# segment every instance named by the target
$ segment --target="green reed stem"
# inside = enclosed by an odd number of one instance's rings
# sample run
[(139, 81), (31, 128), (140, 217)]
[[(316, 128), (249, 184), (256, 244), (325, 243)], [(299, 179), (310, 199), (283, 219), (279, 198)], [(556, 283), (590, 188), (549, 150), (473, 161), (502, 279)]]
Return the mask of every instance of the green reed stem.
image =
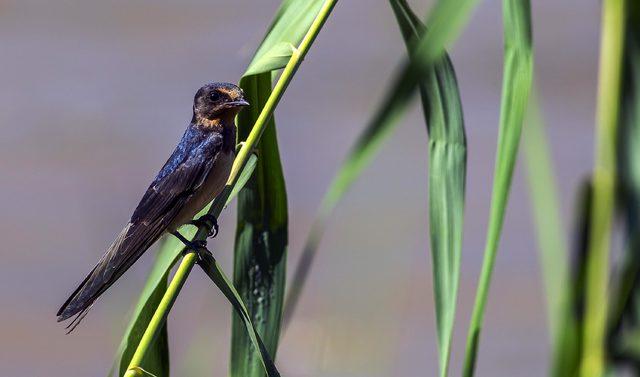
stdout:
[[(257, 145), (264, 131), (268, 121), (297, 70), (338, 0), (327, 0), (324, 4), (298, 47), (291, 46), (293, 51), (290, 59), (282, 72), (249, 135), (236, 156), (226, 187), (223, 191), (215, 200), (209, 211), (214, 216), (218, 217), (222, 210), (253, 150)], [(165, 322), (169, 312), (197, 259), (195, 253), (190, 253), (183, 258), (177, 270), (151, 320), (131, 360), (125, 377), (135, 377), (142, 376), (142, 372), (139, 367), (150, 345), (160, 329)], [(194, 239), (199, 240), (205, 240), (208, 230), (204, 226), (199, 228)]]
[(586, 297), (585, 318), (583, 331), (584, 349), (580, 368), (582, 377), (600, 377), (604, 375), (605, 367), (605, 339), (607, 304), (607, 290), (609, 278), (609, 255), (612, 223), (615, 199), (616, 161), (616, 143), (620, 93), (620, 87), (625, 16), (624, 12), (625, 0), (605, 0), (602, 5), (601, 43), (597, 111), (596, 146), (593, 179), (593, 204), (591, 212), (591, 231), (589, 237), (586, 271)]

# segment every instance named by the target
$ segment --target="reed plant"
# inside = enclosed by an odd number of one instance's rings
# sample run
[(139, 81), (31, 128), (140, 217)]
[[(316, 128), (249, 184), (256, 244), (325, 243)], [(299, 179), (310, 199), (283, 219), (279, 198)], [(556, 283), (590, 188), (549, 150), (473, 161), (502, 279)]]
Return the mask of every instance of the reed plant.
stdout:
[[(475, 0), (439, 0), (422, 20), (405, 0), (388, 0), (407, 50), (406, 56), (398, 56), (400, 70), (388, 80), (386, 94), (372, 114), (326, 191), (289, 284), (285, 283), (288, 248), (288, 217), (286, 183), (282, 170), (274, 112), (338, 0), (283, 0), (240, 82), (252, 107), (237, 117), (239, 150), (226, 188), (204, 211), (218, 217), (233, 198), (238, 201), (233, 278), (228, 278), (212, 255), (206, 256), (198, 264), (233, 306), (230, 376), (279, 376), (275, 360), (282, 331), (291, 321), (333, 211), (397, 126), (414, 96), (419, 95), (428, 137), (425, 142), (428, 153), (429, 234), (439, 361), (438, 371), (424, 371), (425, 375), (449, 376), (454, 327), (464, 322), (457, 312), (466, 192), (467, 144), (463, 107), (453, 62), (445, 50), (456, 41), (477, 5)], [(640, 96), (640, 5), (624, 0), (603, 0), (595, 165), (578, 197), (572, 246), (562, 228), (554, 168), (542, 118), (543, 112), (531, 90), (534, 83), (534, 60), (530, 0), (502, 0), (504, 55), (500, 118), (491, 203), (483, 261), (467, 337), (462, 373), (466, 377), (475, 375), (484, 317), (522, 134), (547, 307), (552, 376), (604, 376), (630, 366), (640, 375), (640, 310), (640, 264), (638, 220), (640, 216), (640, 138)], [(192, 253), (182, 257), (183, 247), (169, 238), (162, 245), (119, 348), (111, 374), (128, 376), (169, 376), (169, 352), (166, 318), (198, 258)], [(617, 215), (625, 226), (624, 257), (615, 270), (609, 265), (611, 231)], [(204, 240), (208, 231), (204, 226), (196, 231), (182, 230), (191, 239)]]

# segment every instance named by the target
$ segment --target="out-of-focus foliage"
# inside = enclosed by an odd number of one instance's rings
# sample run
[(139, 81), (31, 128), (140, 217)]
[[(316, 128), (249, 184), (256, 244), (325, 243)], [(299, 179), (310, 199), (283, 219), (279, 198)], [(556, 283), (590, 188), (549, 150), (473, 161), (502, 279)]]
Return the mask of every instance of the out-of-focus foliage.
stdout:
[(602, 4), (601, 40), (596, 121), (596, 141), (595, 156), (592, 180), (593, 184), (593, 195), (585, 278), (585, 311), (582, 332), (582, 354), (580, 373), (582, 377), (601, 377), (607, 370), (606, 330), (609, 300), (608, 296), (610, 279), (610, 249), (616, 193), (616, 156), (619, 115), (621, 79), (625, 16), (625, 0), (604, 0)]
[(638, 341), (640, 328), (640, 182), (640, 5), (636, 2), (628, 2), (626, 13), (627, 18), (624, 39), (623, 63), (617, 161), (618, 207), (625, 230), (625, 239), (624, 253), (617, 271), (609, 315), (608, 348), (613, 362), (625, 364), (633, 368), (636, 374), (640, 374), (640, 345)]

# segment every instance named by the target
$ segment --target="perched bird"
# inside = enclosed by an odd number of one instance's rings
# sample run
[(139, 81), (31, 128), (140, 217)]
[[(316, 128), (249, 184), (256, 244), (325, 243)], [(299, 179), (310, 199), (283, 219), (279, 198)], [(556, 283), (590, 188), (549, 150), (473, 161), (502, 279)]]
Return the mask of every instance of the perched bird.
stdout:
[(186, 224), (200, 225), (206, 221), (217, 231), (217, 223), (213, 216), (192, 220), (197, 213), (222, 191), (229, 176), (235, 155), (236, 133), (234, 118), (243, 107), (249, 105), (242, 90), (235, 85), (226, 83), (211, 83), (200, 88), (195, 95), (193, 107), (193, 117), (179, 143), (144, 195), (127, 224), (95, 266), (57, 312), (59, 322), (77, 315), (70, 325), (72, 331), (100, 295), (107, 289), (153, 244), (166, 232), (171, 233), (192, 249), (204, 248), (203, 244), (189, 242), (176, 230)]

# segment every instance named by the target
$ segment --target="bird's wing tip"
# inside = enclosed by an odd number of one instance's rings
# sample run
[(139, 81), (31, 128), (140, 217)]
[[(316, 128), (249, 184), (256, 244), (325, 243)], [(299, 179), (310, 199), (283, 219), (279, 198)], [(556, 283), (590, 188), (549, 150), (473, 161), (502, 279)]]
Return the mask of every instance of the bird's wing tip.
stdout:
[(57, 314), (57, 319), (55, 320), (59, 323), (67, 320), (73, 316), (73, 314), (71, 314), (60, 312), (62, 313)]
[(65, 303), (58, 311), (56, 315), (57, 317), (57, 322), (62, 322), (70, 318), (76, 314), (77, 313), (74, 313), (69, 310), (70, 306), (66, 304)]
[[(88, 313), (89, 309), (94, 305), (92, 303), (91, 305), (77, 313), (75, 318), (64, 328), (69, 331), (66, 332), (67, 335), (74, 331), (75, 329), (80, 323)], [(70, 318), (70, 316), (66, 318), (64, 316), (60, 316), (58, 320), (60, 323), (60, 319), (64, 320), (65, 319)]]

